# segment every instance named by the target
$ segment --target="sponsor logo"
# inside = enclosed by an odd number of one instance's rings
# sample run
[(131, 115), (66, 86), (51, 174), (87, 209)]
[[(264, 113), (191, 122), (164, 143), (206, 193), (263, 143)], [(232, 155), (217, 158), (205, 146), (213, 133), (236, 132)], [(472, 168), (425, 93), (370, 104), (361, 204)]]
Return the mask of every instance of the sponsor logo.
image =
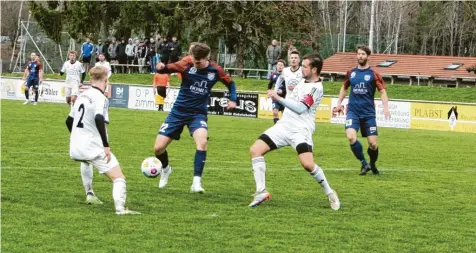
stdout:
[(207, 78), (211, 81), (215, 79), (215, 73), (211, 72), (209, 72), (207, 76)]

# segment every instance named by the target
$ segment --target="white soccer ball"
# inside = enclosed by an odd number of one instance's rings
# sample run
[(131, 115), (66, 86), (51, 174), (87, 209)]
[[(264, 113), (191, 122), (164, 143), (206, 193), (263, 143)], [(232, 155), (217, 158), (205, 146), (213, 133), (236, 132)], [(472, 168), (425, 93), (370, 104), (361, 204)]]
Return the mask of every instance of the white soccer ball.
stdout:
[(159, 159), (158, 159), (155, 157), (148, 157), (142, 162), (141, 166), (141, 170), (143, 175), (150, 178), (154, 178), (160, 175), (162, 170), (162, 164)]

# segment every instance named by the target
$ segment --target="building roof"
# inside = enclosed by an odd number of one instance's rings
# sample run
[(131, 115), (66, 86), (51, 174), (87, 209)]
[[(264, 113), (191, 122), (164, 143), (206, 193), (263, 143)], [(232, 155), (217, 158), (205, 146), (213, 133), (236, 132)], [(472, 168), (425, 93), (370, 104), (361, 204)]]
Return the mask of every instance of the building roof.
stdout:
[[(369, 65), (383, 75), (412, 76), (425, 76), (437, 78), (446, 78), (450, 79), (459, 78), (476, 78), (476, 74), (472, 72), (470, 74), (466, 69), (471, 66), (476, 65), (476, 57), (461, 57), (439, 56), (413, 55), (395, 54), (372, 54), (369, 58)], [(348, 53), (337, 53), (330, 57), (324, 60), (324, 64), (322, 72), (327, 73), (346, 73), (348, 70), (357, 66), (356, 52)], [(388, 65), (386, 68), (381, 65)], [(454, 69), (444, 69), (449, 67)], [(395, 61), (392, 65), (391, 61)]]

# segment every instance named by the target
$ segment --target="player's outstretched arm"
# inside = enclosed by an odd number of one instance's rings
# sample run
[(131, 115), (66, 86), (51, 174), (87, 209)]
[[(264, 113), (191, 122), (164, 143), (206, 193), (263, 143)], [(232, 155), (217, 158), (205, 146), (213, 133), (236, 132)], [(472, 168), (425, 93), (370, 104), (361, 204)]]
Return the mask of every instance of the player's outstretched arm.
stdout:
[(175, 73), (179, 72), (182, 73), (189, 65), (193, 65), (193, 63), (191, 59), (191, 57), (184, 57), (184, 58), (177, 62), (168, 64), (166, 65), (160, 62), (156, 64), (156, 72), (160, 74), (164, 74)]
[(214, 63), (209, 63), (218, 70), (218, 77), (221, 82), (228, 88), (230, 94), (229, 99), (227, 110), (235, 109), (237, 100), (236, 86), (234, 82), (231, 78), (218, 64)]
[(303, 101), (300, 102), (289, 99), (286, 99), (281, 97), (274, 91), (268, 91), (268, 96), (282, 105), (294, 112), (300, 115), (308, 110), (310, 107)]

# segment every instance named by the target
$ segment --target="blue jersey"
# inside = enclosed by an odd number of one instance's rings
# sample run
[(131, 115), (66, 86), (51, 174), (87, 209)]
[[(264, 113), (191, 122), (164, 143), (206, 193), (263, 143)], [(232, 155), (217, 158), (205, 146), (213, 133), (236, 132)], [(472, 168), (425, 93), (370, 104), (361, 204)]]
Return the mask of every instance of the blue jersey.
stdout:
[[(268, 90), (272, 89), (273, 87), (274, 86), (275, 86), (278, 79), (281, 74), (280, 72), (273, 72), (270, 76), (268, 86)], [(284, 97), (286, 96), (286, 89), (283, 89), (282, 92), (282, 94), (279, 94), (279, 96)], [(283, 80), (282, 85), (285, 85), (285, 81), (284, 82)]]
[(237, 101), (236, 89), (235, 85), (230, 76), (226, 74), (222, 68), (214, 62), (210, 62), (206, 68), (198, 69), (194, 67), (190, 57), (186, 57), (178, 62), (166, 65), (166, 67), (158, 72), (161, 73), (169, 73), (180, 72), (182, 75), (182, 81), (179, 93), (172, 109), (172, 113), (181, 114), (208, 114), (208, 103), (211, 90), (215, 84), (219, 81), (223, 82), (228, 87), (231, 101)]
[(86, 57), (87, 57), (91, 56), (94, 48), (94, 45), (93, 44), (89, 42), (85, 42), (84, 44), (83, 42), (82, 49), (82, 55)]
[(39, 80), (39, 71), (42, 70), (42, 64), (38, 61), (30, 61), (28, 64), (27, 69), (29, 70), (29, 74), (27, 78), (29, 80)]
[(374, 98), (375, 92), (378, 88), (379, 91), (385, 89), (385, 85), (381, 75), (370, 68), (364, 69), (360, 69), (356, 67), (347, 72), (344, 82), (344, 89), (351, 88), (350, 92), (348, 105), (347, 110), (348, 112), (352, 112), (360, 118), (371, 117), (375, 117), (375, 109)]

